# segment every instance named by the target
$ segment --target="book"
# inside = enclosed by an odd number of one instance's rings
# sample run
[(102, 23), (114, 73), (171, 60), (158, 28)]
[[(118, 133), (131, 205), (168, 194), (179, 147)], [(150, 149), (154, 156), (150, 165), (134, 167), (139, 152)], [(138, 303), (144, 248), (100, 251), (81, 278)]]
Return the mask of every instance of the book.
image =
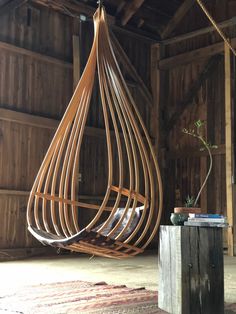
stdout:
[(188, 220), (188, 221), (197, 222), (207, 222), (222, 223), (227, 223), (227, 218), (223, 217), (225, 218), (193, 218), (189, 217)]
[(220, 227), (222, 228), (230, 226), (227, 224), (229, 223), (225, 223), (209, 222), (202, 222), (190, 221), (186, 221), (185, 223), (184, 221), (184, 226), (188, 226), (205, 227)]
[(226, 217), (220, 214), (207, 214), (205, 213), (203, 214), (189, 213), (189, 217), (192, 218), (226, 218)]

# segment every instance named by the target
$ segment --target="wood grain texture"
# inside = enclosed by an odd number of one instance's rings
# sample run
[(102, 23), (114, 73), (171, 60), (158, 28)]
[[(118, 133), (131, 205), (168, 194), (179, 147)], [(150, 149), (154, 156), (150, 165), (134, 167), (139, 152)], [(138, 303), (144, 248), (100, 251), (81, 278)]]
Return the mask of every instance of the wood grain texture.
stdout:
[(25, 0), (12, 0), (14, 1), (10, 1), (1, 7), (0, 14), (0, 16), (3, 16), (4, 14), (8, 14), (8, 13), (13, 11), (18, 7), (20, 7), (23, 3), (24, 5)]
[(195, 1), (193, 0), (185, 0), (178, 9), (163, 31), (162, 30), (161, 36), (163, 39), (167, 38), (178, 25), (185, 16), (195, 3)]
[(160, 235), (159, 268), (160, 273), (159, 294), (159, 307), (167, 312), (175, 314), (185, 314), (189, 313), (194, 314), (204, 313), (215, 314), (224, 314), (224, 284), (223, 261), (222, 228), (185, 227), (175, 226), (161, 226)]
[(182, 275), (181, 272), (181, 229), (172, 228), (167, 226), (161, 226), (160, 229), (159, 258), (158, 262), (159, 270), (158, 304), (159, 308), (163, 309), (170, 313), (182, 313), (179, 310), (182, 298), (181, 289), (182, 291), (181, 282)]
[(0, 213), (2, 224), (1, 222), (0, 237), (0, 249), (9, 249), (31, 247), (41, 247), (40, 243), (36, 243), (38, 242), (29, 234), (25, 221), (27, 204), (28, 196), (0, 195)]
[(81, 48), (80, 45), (81, 45), (80, 41), (80, 37), (75, 35), (73, 35), (73, 85), (74, 89), (75, 89), (79, 81), (81, 74), (81, 63), (80, 52)]
[[(209, 165), (207, 159), (203, 162), (202, 158), (206, 158), (206, 153), (199, 150), (199, 143), (184, 135), (182, 131), (183, 128), (191, 128), (196, 120), (200, 119), (206, 122), (206, 126), (205, 135), (209, 142), (218, 145), (217, 149), (212, 150), (213, 156), (213, 169), (206, 188), (203, 192), (201, 202), (205, 211), (212, 213), (216, 212), (226, 214), (226, 197), (224, 184), (225, 176), (224, 159), (225, 161), (225, 115), (223, 103), (224, 103), (224, 94), (221, 89), (224, 84), (224, 63), (222, 57), (216, 65), (213, 71), (209, 71), (208, 76), (200, 85), (198, 91), (193, 99), (192, 104), (184, 110), (180, 104), (188, 93), (191, 87), (204, 70), (208, 60), (206, 58), (202, 60), (197, 59), (192, 63), (187, 64), (165, 71), (166, 75), (163, 93), (166, 98), (163, 102), (163, 106), (167, 106), (167, 118), (183, 110), (171, 132), (169, 134), (167, 142), (167, 158), (172, 159), (167, 162), (169, 168), (175, 169), (172, 173), (168, 174), (168, 181), (167, 190), (174, 194), (169, 200), (168, 210), (170, 214), (175, 206), (184, 204), (187, 195), (196, 195), (206, 172), (206, 167)], [(173, 48), (171, 54), (179, 50)]]
[(234, 217), (233, 194), (233, 190), (232, 183), (233, 173), (232, 169), (233, 165), (232, 155), (233, 151), (232, 144), (232, 100), (231, 77), (231, 58), (230, 51), (229, 47), (225, 44), (225, 133), (226, 139), (225, 137), (226, 153), (225, 159), (226, 165), (226, 192), (227, 214), (228, 220), (230, 228), (228, 230), (228, 254), (233, 257), (234, 253), (234, 244), (233, 233)]
[[(220, 43), (216, 43), (203, 46), (205, 47), (190, 50), (182, 53), (177, 53), (176, 55), (168, 57), (160, 61), (159, 65), (160, 69), (166, 70), (175, 67), (190, 63), (194, 61), (195, 60), (203, 60), (207, 57), (210, 57), (223, 52), (224, 50), (224, 45), (222, 42), (218, 42)], [(235, 37), (231, 39), (232, 46), (236, 48), (236, 39)]]
[[(166, 39), (161, 42), (165, 45), (167, 45), (175, 43), (182, 41), (184, 41), (187, 39), (191, 39), (194, 37), (201, 36), (199, 35), (207, 34), (210, 32), (214, 32), (216, 31), (214, 26), (207, 26), (209, 27), (205, 27), (192, 31), (193, 32), (188, 32), (181, 35)], [(218, 23), (218, 26), (222, 29), (223, 29), (230, 26), (234, 26), (236, 23), (236, 18), (234, 17), (231, 18), (222, 22)]]
[(123, 9), (124, 11), (124, 13), (121, 19), (121, 23), (123, 26), (127, 24), (132, 17), (136, 12), (142, 5), (144, 1), (145, 0), (132, 0), (132, 1), (126, 4)]

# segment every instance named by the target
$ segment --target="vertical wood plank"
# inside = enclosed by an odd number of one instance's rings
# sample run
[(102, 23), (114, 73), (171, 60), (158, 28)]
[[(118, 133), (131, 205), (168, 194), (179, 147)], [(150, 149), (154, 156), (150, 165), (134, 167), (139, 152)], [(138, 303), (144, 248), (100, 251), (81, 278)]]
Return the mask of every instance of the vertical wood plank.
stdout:
[(79, 81), (80, 77), (81, 66), (80, 61), (80, 40), (79, 36), (75, 35), (73, 35), (73, 83), (74, 89), (75, 89)]
[[(153, 105), (151, 109), (152, 114), (150, 116), (150, 121), (151, 129), (150, 127), (152, 137), (155, 139), (154, 149), (156, 156), (161, 156), (159, 155), (160, 145), (160, 133), (161, 135), (160, 128), (160, 82), (161, 78), (160, 71), (157, 67), (157, 64), (161, 58), (161, 45), (159, 44), (155, 44), (151, 46), (151, 67), (150, 71), (151, 77), (151, 84), (153, 101)], [(158, 239), (158, 233), (153, 240), (157, 243)], [(153, 222), (153, 226), (155, 224), (154, 220)], [(158, 193), (158, 191), (155, 192)]]
[(225, 44), (225, 131), (226, 137), (225, 141), (226, 153), (226, 193), (227, 215), (229, 224), (228, 233), (228, 255), (233, 256), (234, 254), (234, 250), (233, 227), (233, 200), (232, 177), (232, 117), (231, 94), (231, 68), (230, 55), (230, 51), (229, 47)]
[(170, 313), (182, 313), (181, 302), (182, 298), (181, 291), (181, 251), (181, 227), (169, 226), (161, 226), (160, 229), (159, 261), (159, 273), (158, 304), (159, 308), (163, 309)]
[(200, 300), (204, 309), (204, 313), (224, 313), (224, 304), (223, 300), (224, 292), (223, 260), (223, 249), (222, 230), (219, 228), (199, 228), (199, 276), (201, 287), (202, 292), (200, 296)]
[(161, 136), (160, 127), (160, 100), (161, 88), (160, 83), (161, 85), (161, 72), (159, 68), (157, 66), (158, 62), (161, 60), (162, 52), (162, 48), (161, 44), (154, 44), (151, 48), (151, 84), (153, 100), (153, 103), (151, 119), (151, 133), (153, 138), (154, 136), (155, 140), (155, 151), (157, 151), (160, 146), (160, 134)]

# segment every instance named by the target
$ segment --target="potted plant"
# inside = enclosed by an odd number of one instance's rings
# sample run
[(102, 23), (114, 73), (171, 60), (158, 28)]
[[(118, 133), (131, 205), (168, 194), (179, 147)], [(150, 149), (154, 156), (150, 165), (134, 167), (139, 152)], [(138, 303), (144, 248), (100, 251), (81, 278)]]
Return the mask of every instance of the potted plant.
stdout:
[(207, 173), (205, 178), (202, 184), (201, 185), (196, 197), (191, 196), (187, 196), (186, 200), (185, 205), (184, 207), (176, 207), (174, 208), (174, 212), (171, 216), (171, 220), (173, 224), (177, 224), (176, 223), (177, 220), (178, 224), (183, 224), (184, 221), (187, 220), (189, 212), (190, 213), (201, 213), (201, 208), (197, 205), (201, 194), (206, 184), (212, 169), (213, 159), (211, 150), (218, 147), (217, 146), (211, 144), (204, 138), (202, 128), (205, 124), (205, 122), (201, 120), (199, 120), (194, 123), (195, 128), (189, 130), (185, 128), (181, 131), (186, 134), (190, 136), (199, 140), (202, 145), (202, 146), (199, 151), (204, 151), (205, 149), (208, 153), (209, 157), (209, 165)]

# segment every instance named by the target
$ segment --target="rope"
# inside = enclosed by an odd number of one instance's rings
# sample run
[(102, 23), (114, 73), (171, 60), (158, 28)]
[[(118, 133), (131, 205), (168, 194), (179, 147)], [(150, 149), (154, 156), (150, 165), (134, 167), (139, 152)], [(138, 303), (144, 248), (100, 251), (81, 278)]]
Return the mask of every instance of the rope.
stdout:
[(229, 41), (226, 37), (224, 33), (222, 31), (218, 26), (211, 15), (210, 14), (204, 5), (201, 0), (196, 0), (200, 7), (201, 7), (203, 11), (206, 15), (215, 28), (226, 44), (232, 52), (234, 55), (235, 57), (236, 55), (236, 51), (232, 46)]

